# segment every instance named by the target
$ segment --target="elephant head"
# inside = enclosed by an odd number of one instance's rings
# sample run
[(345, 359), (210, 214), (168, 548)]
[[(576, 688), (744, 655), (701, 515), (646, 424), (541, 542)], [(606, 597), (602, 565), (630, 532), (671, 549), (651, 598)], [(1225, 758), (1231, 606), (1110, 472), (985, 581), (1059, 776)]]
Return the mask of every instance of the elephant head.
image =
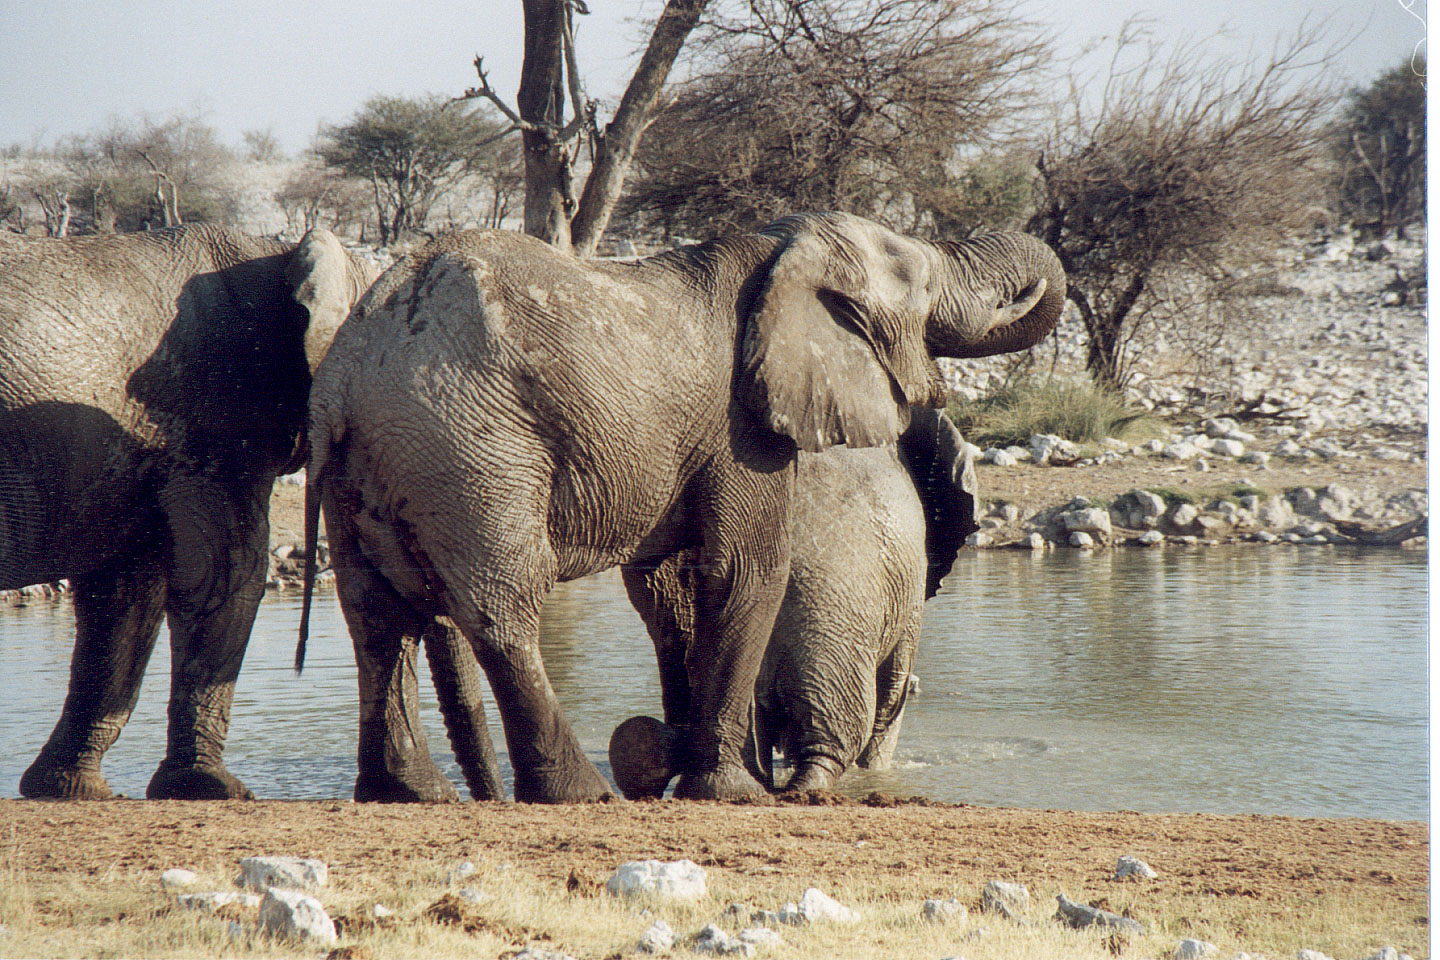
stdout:
[(867, 220), (841, 213), (788, 216), (760, 232), (780, 240), (750, 310), (742, 357), (742, 386), (751, 406), (775, 432), (791, 437), (802, 450), (815, 452), (832, 445), (871, 446), (894, 442), (902, 429), (905, 405), (940, 407), (945, 400), (944, 382), (933, 356), (978, 357), (1027, 349), (1049, 333), (1059, 319), (1067, 285), (1059, 258), (1042, 242), (1024, 233), (989, 233), (965, 241), (934, 243), (899, 235)]

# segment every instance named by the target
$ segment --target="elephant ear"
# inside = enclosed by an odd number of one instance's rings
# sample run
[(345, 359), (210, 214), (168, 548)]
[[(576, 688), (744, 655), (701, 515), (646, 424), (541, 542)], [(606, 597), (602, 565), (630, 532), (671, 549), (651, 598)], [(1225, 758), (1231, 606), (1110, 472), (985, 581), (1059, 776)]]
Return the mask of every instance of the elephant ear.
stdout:
[(926, 599), (933, 597), (951, 568), (958, 551), (970, 534), (976, 531), (976, 478), (972, 456), (958, 429), (942, 411), (916, 408), (911, 411), (910, 426), (900, 438), (899, 451), (919, 494), (926, 523), (927, 572)]
[(333, 234), (321, 227), (307, 232), (291, 255), (286, 271), (286, 280), (295, 301), (308, 311), (309, 319), (305, 337), (305, 353), (310, 372), (314, 374), (329, 347), (336, 331), (345, 319), (358, 296), (351, 259)]
[(749, 405), (775, 432), (791, 437), (802, 451), (816, 452), (836, 444), (864, 447), (894, 443), (903, 425), (903, 404), (936, 405), (943, 396), (943, 380), (923, 341), (931, 300), (927, 290), (931, 261), (921, 244), (853, 216), (827, 214), (788, 218), (766, 228), (764, 234), (783, 238), (746, 317), (741, 370), (742, 393)]

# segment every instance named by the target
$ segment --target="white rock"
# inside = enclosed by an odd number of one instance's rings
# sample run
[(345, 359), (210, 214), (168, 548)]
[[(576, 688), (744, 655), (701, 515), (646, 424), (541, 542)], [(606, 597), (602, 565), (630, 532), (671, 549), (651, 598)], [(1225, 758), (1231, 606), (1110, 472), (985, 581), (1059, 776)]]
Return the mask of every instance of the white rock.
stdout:
[(257, 908), (261, 902), (261, 897), (256, 894), (237, 892), (209, 892), (211, 893), (183, 894), (176, 898), (178, 904), (187, 909), (197, 909), (213, 913), (221, 907), (234, 904), (250, 909)]
[(198, 876), (192, 871), (180, 868), (172, 868), (164, 871), (159, 878), (162, 886), (168, 889), (173, 889), (191, 886), (198, 882)]
[(371, 913), (373, 917), (378, 920), (390, 918), (395, 916), (395, 912), (391, 909), (383, 905), (376, 903), (372, 908)]
[(1215, 440), (1211, 448), (1214, 453), (1218, 455), (1234, 458), (1239, 458), (1246, 452), (1243, 443), (1235, 440), (1222, 438)]
[(1321, 952), (1307, 949), (1300, 949), (1297, 954), (1297, 960), (1332, 960), (1334, 959)]
[(982, 894), (982, 904), (984, 909), (998, 913), (1010, 919), (1017, 919), (1019, 915), (1029, 909), (1030, 897), (1027, 887), (1023, 884), (992, 880), (987, 882)]
[(1189, 460), (1199, 456), (1201, 452), (1199, 448), (1192, 444), (1186, 443), (1175, 443), (1165, 447), (1161, 452), (1165, 458), (1179, 460)]
[(1095, 541), (1089, 534), (1082, 531), (1075, 531), (1070, 533), (1068, 542), (1073, 547), (1080, 549), (1093, 549), (1095, 546)]
[(1040, 550), (1044, 549), (1046, 545), (1046, 541), (1043, 535), (1037, 532), (1032, 532), (1027, 536), (1023, 542), (1030, 550)]
[(663, 920), (658, 920), (643, 932), (639, 940), (638, 949), (646, 953), (660, 953), (670, 950), (675, 942), (675, 934), (672, 928)]
[(1009, 467), (1017, 465), (1018, 461), (1015, 457), (1004, 449), (995, 448), (991, 448), (984, 451), (983, 458), (986, 461), (1001, 467)]
[(504, 954), (508, 960), (577, 960), (574, 957), (562, 951), (542, 946), (528, 946), (517, 952)]
[(738, 933), (737, 938), (742, 942), (759, 947), (776, 947), (783, 944), (783, 940), (777, 931), (762, 926), (743, 929)]
[(251, 857), (240, 860), (241, 875), (235, 880), (238, 886), (262, 890), (271, 887), (306, 889), (324, 888), (328, 882), (328, 867), (323, 861), (291, 857)]
[(1119, 858), (1115, 875), (1116, 880), (1132, 876), (1136, 876), (1146, 879), (1155, 879), (1159, 875), (1144, 861), (1128, 854)]
[(1231, 418), (1216, 418), (1204, 420), (1201, 427), (1205, 434), (1213, 438), (1222, 438), (1232, 431), (1239, 429), (1239, 423)]
[(717, 925), (709, 924), (698, 934), (692, 944), (693, 949), (698, 952), (725, 955), (754, 956), (755, 945), (730, 936)]
[(968, 916), (968, 909), (956, 898), (952, 897), (944, 900), (936, 899), (928, 899), (924, 901), (922, 908), (922, 916), (927, 920), (935, 922), (941, 922), (964, 921)]
[(485, 903), (494, 899), (494, 896), (479, 889), (475, 888), (463, 888), (457, 891), (457, 896), (466, 901), (477, 905)]
[(1302, 454), (1302, 448), (1294, 440), (1286, 438), (1272, 450), (1276, 455), (1283, 456), (1297, 456)]
[(1187, 938), (1180, 941), (1172, 956), (1176, 960), (1203, 960), (1203, 958), (1215, 956), (1219, 953), (1219, 948), (1215, 944), (1205, 941)]
[(1109, 538), (1113, 532), (1109, 512), (1092, 506), (1065, 513), (1062, 518), (1067, 531), (1082, 532), (1105, 539)]
[(260, 930), (277, 938), (293, 938), (314, 940), (323, 944), (330, 944), (338, 939), (334, 924), (319, 901), (299, 891), (270, 887), (266, 892), (260, 904)]
[(1255, 535), (1255, 539), (1260, 542), (1269, 544), (1277, 542), (1280, 538), (1275, 534), (1268, 531), (1261, 531)]
[(466, 860), (459, 864), (450, 871), (450, 879), (451, 883), (467, 878), (475, 873), (477, 869), (473, 862)]
[(976, 531), (967, 536), (965, 543), (966, 547), (977, 548), (982, 548), (987, 547), (992, 543), (992, 538), (988, 532), (984, 531)]
[(629, 862), (621, 865), (607, 882), (609, 892), (616, 895), (646, 894), (675, 899), (694, 899), (706, 896), (705, 871), (691, 860), (683, 860), (665, 863), (655, 860)]
[(1241, 463), (1249, 464), (1258, 466), (1268, 470), (1271, 458), (1271, 454), (1261, 451), (1250, 451), (1245, 453), (1239, 458)]
[(1158, 439), (1152, 439), (1140, 445), (1140, 449), (1147, 453), (1153, 454), (1162, 453), (1166, 445), (1164, 442)]
[(1148, 546), (1158, 545), (1164, 542), (1164, 536), (1157, 530), (1149, 530), (1142, 534), (1137, 538), (1137, 542), (1143, 545)]
[(1194, 504), (1181, 502), (1176, 504), (1170, 513), (1170, 523), (1178, 529), (1187, 529), (1191, 527), (1199, 516), (1199, 510)]
[(1058, 907), (1056, 919), (1068, 926), (1077, 929), (1082, 929), (1092, 926), (1097, 926), (1139, 933), (1143, 933), (1143, 927), (1139, 922), (1110, 912), (1072, 901), (1062, 894), (1057, 896)]
[(793, 925), (823, 921), (831, 921), (849, 923), (859, 920), (859, 914), (828, 896), (818, 889), (812, 887), (806, 889), (798, 904), (788, 902), (779, 912), (779, 918), (781, 922)]
[(1012, 456), (1019, 462), (1028, 462), (1033, 460), (1033, 455), (1028, 448), (1017, 445), (1014, 445), (1004, 448), (1004, 451)]

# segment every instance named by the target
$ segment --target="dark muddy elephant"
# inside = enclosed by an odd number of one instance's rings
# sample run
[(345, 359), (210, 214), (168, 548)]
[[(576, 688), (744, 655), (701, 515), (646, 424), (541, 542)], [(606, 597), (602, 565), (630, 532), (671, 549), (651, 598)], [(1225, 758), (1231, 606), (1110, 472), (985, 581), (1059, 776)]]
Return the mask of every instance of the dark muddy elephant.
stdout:
[(68, 692), (56, 728), (19, 785), (25, 797), (94, 799), (111, 796), (100, 762), (130, 716), (162, 618), (169, 617), (173, 660), (166, 754), (146, 789), (151, 798), (231, 798), (251, 794), (222, 764), (231, 698), (267, 570), (269, 495), (276, 475), (303, 464), (302, 436), (310, 378), (340, 323), (376, 271), (351, 258), (328, 231), (314, 231), (298, 245), (264, 240), (208, 225), (150, 233), (10, 242), (0, 247), (0, 590), (67, 577), (72, 583), (77, 626)]
[(355, 643), (361, 678), (361, 779), (386, 784), (415, 777), (429, 756), (396, 757), (387, 752), (384, 693), (404, 671), (404, 644), (453, 622), (471, 644), (496, 696), (520, 801), (569, 801), (604, 795), (610, 787), (581, 751), (545, 675), (536, 640), (540, 608), (552, 584), (618, 565), (647, 626), (674, 609), (691, 625), (687, 649), (662, 652), (661, 673), (688, 681), (666, 715), (680, 731), (678, 797), (733, 797), (762, 790), (744, 763), (756, 675), (788, 581), (790, 543), (786, 533), (797, 451), (893, 444), (904, 429), (910, 405), (939, 406), (945, 390), (934, 356), (981, 356), (1028, 347), (1054, 328), (1064, 299), (1064, 273), (1049, 247), (1024, 234), (990, 234), (957, 243), (925, 243), (843, 213), (791, 216), (754, 233), (678, 249), (633, 263), (582, 262), (523, 235), (494, 231), (443, 237), (388, 270), (353, 311), (316, 376), (311, 403), (307, 538), (311, 544), (322, 500), (341, 603)]
[[(975, 531), (975, 469), (959, 431), (942, 412), (916, 407), (897, 448), (833, 448), (818, 454), (801, 454), (789, 527), (791, 561), (788, 587), (763, 659), (755, 690), (755, 736), (762, 781), (773, 786), (772, 753), (780, 749), (793, 769), (787, 790), (826, 788), (853, 764), (869, 769), (888, 767), (898, 738), (920, 631), (923, 602), (934, 595), (968, 535)], [(667, 724), (644, 716), (627, 720), (611, 736), (611, 771), (626, 798), (660, 797), (678, 769), (679, 730), (674, 725), (674, 704), (686, 695), (684, 674), (663, 677)], [(690, 638), (688, 625), (678, 611), (667, 610), (653, 636), (660, 662), (678, 662)]]

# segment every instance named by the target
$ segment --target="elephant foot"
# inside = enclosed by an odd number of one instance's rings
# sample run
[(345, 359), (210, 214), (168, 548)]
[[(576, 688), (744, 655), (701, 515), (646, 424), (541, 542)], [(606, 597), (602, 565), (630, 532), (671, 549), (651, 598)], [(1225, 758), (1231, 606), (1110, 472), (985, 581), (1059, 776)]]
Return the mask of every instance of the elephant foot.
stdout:
[(100, 771), (42, 765), (38, 760), (23, 773), (19, 786), (21, 796), (29, 799), (106, 800), (115, 796)]
[(515, 771), (514, 794), (516, 802), (533, 803), (575, 803), (598, 800), (613, 797), (614, 793), (610, 785), (590, 761), (582, 757), (578, 762), (562, 766), (553, 766), (539, 770)]
[(460, 802), (458, 792), (452, 783), (432, 765), (433, 775), (402, 777), (383, 771), (376, 773), (362, 772), (357, 779), (354, 792), (354, 801), (365, 803), (451, 803)]
[(167, 762), (162, 763), (147, 786), (146, 799), (208, 800), (255, 799), (255, 794), (221, 765), (172, 765)]
[(813, 790), (828, 789), (837, 777), (825, 766), (814, 763), (802, 763), (796, 770), (781, 791), (786, 793)]
[(681, 733), (654, 717), (636, 716), (623, 721), (612, 734), (609, 744), (609, 758), (615, 782), (626, 799), (661, 798), (670, 781), (680, 772), (681, 748)]
[(716, 770), (705, 773), (687, 773), (682, 775), (676, 785), (673, 796), (678, 799), (711, 800), (731, 800), (754, 796), (766, 796), (766, 790), (741, 764), (722, 764)]

